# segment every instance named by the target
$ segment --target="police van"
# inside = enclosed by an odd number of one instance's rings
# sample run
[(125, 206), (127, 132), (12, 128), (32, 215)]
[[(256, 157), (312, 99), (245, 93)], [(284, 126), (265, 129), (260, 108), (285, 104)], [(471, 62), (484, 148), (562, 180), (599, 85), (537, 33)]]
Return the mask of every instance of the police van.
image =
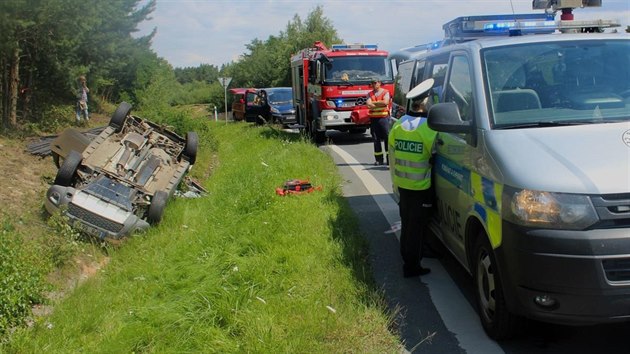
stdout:
[(399, 64), (400, 86), (403, 95), (425, 80), (432, 78), (435, 82), (431, 90), (432, 104), (428, 113), (428, 125), (438, 132), (434, 148), (436, 152), (433, 173), (437, 210), (429, 226), (436, 236), (472, 276), (479, 316), (487, 335), (498, 340), (513, 336), (522, 317), (560, 324), (583, 325), (630, 320), (630, 36), (603, 28), (616, 26), (612, 21), (555, 21), (546, 14), (460, 17), (444, 25), (446, 36), (439, 46), (430, 46)]

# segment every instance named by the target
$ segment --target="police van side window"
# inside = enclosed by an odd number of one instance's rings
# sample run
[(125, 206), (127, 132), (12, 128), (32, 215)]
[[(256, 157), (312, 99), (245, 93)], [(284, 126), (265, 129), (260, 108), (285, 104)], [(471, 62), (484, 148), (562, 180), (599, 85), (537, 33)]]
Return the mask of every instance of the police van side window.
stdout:
[(413, 86), (411, 87), (414, 87), (423, 81), (424, 74), (425, 72), (426, 62), (424, 61), (418, 61), (415, 70)]
[(431, 57), (428, 61), (427, 65), (428, 69), (428, 76), (424, 79), (433, 78), (434, 80), (434, 84), (431, 90), (430, 95), (429, 105), (440, 102), (442, 102), (442, 96), (444, 89), (444, 81), (448, 67), (448, 63), (449, 57), (448, 53), (446, 54), (435, 57)]
[(405, 114), (406, 110), (407, 99), (405, 97), (410, 90), (414, 87), (413, 75), (416, 64), (416, 60), (408, 60), (410, 61), (402, 62), (398, 67), (398, 73), (396, 76), (396, 88), (394, 91), (394, 95), (393, 99), (394, 103), (392, 106), (392, 116), (395, 118), (400, 118)]
[(473, 97), (472, 82), (468, 58), (462, 55), (455, 55), (452, 59), (450, 70), (449, 80), (444, 92), (444, 102), (454, 102), (457, 104), (462, 120), (466, 121), (473, 120)]
[[(413, 59), (400, 64), (398, 67), (397, 89), (396, 91), (401, 93), (403, 97), (411, 90), (412, 86), (412, 76), (413, 68), (416, 63)], [(395, 102), (399, 104), (402, 104), (402, 102)]]

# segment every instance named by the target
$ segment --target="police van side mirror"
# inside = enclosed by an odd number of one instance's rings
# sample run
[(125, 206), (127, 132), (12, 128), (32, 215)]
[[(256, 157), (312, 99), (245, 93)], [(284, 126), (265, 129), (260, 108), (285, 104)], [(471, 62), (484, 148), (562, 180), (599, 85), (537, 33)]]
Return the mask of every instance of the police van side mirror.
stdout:
[(473, 126), (471, 121), (462, 121), (460, 113), (457, 104), (453, 102), (447, 102), (443, 103), (437, 103), (430, 108), (427, 119), (428, 126), (432, 129), (439, 132), (458, 133), (471, 134), (473, 131)]

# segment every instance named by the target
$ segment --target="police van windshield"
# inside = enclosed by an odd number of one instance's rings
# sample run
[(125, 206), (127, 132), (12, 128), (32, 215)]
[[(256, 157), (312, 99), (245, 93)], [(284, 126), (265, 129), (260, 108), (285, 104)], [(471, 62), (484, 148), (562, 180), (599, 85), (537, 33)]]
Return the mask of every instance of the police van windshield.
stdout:
[(385, 56), (348, 56), (346, 57), (334, 57), (325, 67), (325, 81), (328, 83), (369, 83), (372, 79), (377, 78), (384, 82), (392, 82), (393, 78), (391, 64)]
[(482, 56), (486, 75), (486, 90), (494, 128), (505, 128), (562, 122), (581, 123), (607, 122), (625, 120), (630, 120), (630, 40), (603, 40), (599, 39), (586, 41), (542, 42), (485, 49)]

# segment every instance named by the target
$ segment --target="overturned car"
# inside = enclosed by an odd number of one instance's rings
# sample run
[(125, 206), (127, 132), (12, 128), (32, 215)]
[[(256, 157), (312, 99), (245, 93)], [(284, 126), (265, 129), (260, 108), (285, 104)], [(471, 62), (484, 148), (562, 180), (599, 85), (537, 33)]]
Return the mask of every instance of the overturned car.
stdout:
[[(162, 126), (130, 114), (132, 105), (123, 101), (113, 114), (107, 127), (86, 145), (84, 140), (73, 143), (67, 140), (73, 134), (62, 134), (52, 144), (53, 155), (62, 161), (53, 184), (46, 193), (45, 208), (51, 215), (61, 210), (71, 225), (85, 233), (103, 239), (118, 240), (136, 231), (140, 231), (160, 222), (168, 200), (174, 193), (196, 160), (199, 136), (194, 132), (188, 132), (185, 138)], [(82, 151), (59, 148), (63, 146), (85, 146)]]

